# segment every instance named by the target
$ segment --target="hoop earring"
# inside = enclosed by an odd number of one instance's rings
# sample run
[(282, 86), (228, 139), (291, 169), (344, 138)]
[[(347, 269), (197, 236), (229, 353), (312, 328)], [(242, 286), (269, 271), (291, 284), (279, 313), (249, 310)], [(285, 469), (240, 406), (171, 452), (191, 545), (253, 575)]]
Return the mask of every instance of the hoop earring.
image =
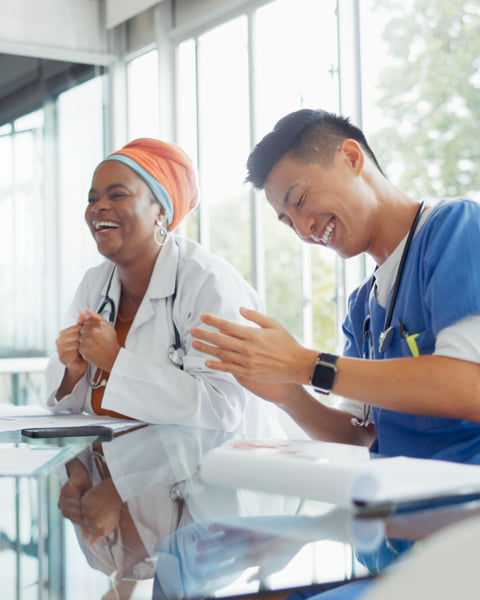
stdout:
[(164, 245), (167, 238), (167, 230), (158, 218), (155, 222), (156, 227), (154, 229), (154, 240), (157, 245), (161, 247)]

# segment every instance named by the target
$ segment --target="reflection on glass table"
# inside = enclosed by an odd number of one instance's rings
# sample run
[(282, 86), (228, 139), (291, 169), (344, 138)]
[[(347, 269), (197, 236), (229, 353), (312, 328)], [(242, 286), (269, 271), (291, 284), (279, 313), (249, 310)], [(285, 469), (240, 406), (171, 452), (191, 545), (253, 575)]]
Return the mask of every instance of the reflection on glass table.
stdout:
[(480, 500), (399, 512), (363, 513), (320, 502), (243, 489), (223, 488), (202, 484), (197, 473), (198, 462), (206, 452), (230, 439), (229, 434), (171, 426), (145, 426), (117, 435), (111, 442), (73, 444), (63, 463), (55, 462), (53, 470), (31, 477), (0, 477), (0, 566), (6, 598), (54, 600), (100, 599), (107, 600), (192, 599), (276, 593), (286, 598), (296, 590), (320, 591), (354, 580), (371, 577), (394, 564), (397, 557), (417, 550), (415, 543), (451, 523), (480, 514)]
[(350, 512), (343, 509), (331, 508), (321, 516), (295, 515), (247, 517), (192, 524), (175, 532), (162, 546), (158, 555), (153, 598), (196, 598), (216, 595), (225, 596), (327, 584), (354, 576), (366, 576), (366, 571), (358, 566), (354, 570), (348, 569), (348, 555), (346, 551), (351, 545), (356, 545), (368, 552), (373, 551), (383, 538), (383, 522), (378, 519), (358, 519)]
[(59, 495), (59, 506), (64, 516), (72, 522), (81, 549), (91, 566), (112, 578), (113, 585), (117, 587), (121, 580), (143, 580), (153, 578), (158, 552), (165, 539), (176, 530), (190, 524), (220, 517), (226, 518), (267, 514), (295, 513), (299, 505), (299, 499), (266, 496), (245, 490), (223, 490), (202, 485), (196, 476), (197, 463), (205, 451), (225, 441), (226, 434), (176, 427), (148, 426), (116, 437), (112, 442), (92, 444), (65, 465), (64, 482)]

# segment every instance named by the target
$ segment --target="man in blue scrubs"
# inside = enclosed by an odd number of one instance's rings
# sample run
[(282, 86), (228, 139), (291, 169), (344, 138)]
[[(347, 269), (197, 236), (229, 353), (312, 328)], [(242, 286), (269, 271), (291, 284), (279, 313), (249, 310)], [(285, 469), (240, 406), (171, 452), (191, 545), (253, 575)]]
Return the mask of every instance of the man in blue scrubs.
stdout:
[[(425, 203), (402, 192), (385, 177), (362, 131), (340, 116), (320, 110), (303, 109), (286, 116), (258, 143), (249, 156), (247, 181), (264, 191), (280, 222), (291, 228), (304, 242), (326, 246), (346, 258), (367, 252), (378, 266), (373, 275), (352, 293), (343, 328), (346, 340), (342, 357), (301, 346), (276, 320), (248, 309), (241, 312), (251, 324), (234, 324), (211, 315), (201, 317), (208, 329), (193, 328), (194, 347), (214, 357), (206, 362), (213, 369), (232, 373), (248, 389), (285, 409), (314, 439), (367, 445), (380, 454), (438, 458), (480, 464), (480, 269), (477, 264), (480, 245), (480, 204), (464, 198)], [(338, 409), (324, 405), (303, 386), (308, 385), (326, 395), (331, 391), (343, 399)]]

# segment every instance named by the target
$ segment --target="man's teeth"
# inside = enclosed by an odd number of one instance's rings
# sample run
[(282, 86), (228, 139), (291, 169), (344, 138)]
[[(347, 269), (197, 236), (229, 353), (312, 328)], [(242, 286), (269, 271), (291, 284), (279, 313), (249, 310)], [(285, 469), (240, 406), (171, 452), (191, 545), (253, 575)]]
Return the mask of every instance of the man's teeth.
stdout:
[(95, 223), (94, 227), (97, 231), (102, 229), (111, 228), (118, 228), (119, 225), (117, 223), (106, 221), (102, 222), (99, 222)]
[(333, 218), (332, 220), (327, 226), (320, 240), (323, 244), (327, 245), (330, 241), (333, 232), (335, 228), (335, 221)]

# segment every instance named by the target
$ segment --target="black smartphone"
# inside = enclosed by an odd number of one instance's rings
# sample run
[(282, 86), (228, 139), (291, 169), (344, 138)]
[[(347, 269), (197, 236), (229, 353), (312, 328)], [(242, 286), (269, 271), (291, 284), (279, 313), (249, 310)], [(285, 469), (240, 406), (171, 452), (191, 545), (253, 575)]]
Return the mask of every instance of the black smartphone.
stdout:
[(32, 438), (49, 438), (72, 437), (94, 437), (99, 438), (103, 441), (108, 441), (113, 439), (113, 430), (106, 426), (94, 425), (85, 425), (87, 426), (67, 427), (44, 427), (26, 428), (21, 430), (21, 435)]

